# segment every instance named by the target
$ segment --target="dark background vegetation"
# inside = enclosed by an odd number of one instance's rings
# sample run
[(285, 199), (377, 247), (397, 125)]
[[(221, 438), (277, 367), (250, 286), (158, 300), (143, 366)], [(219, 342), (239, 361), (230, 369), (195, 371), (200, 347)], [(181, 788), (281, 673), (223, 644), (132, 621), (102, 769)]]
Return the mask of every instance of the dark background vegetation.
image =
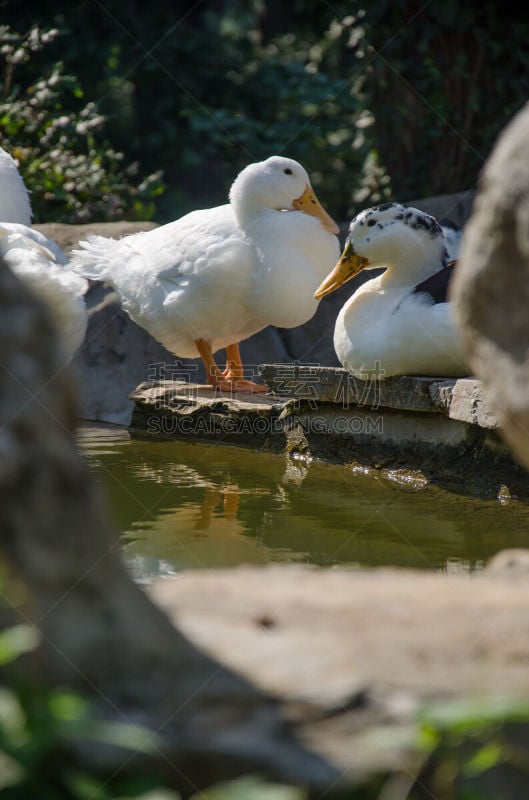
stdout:
[[(32, 189), (36, 221), (73, 221), (151, 217), (164, 222), (192, 209), (224, 202), (230, 182), (244, 165), (278, 152), (295, 158), (307, 166), (320, 197), (336, 218), (346, 219), (354, 210), (390, 196), (403, 200), (472, 188), (499, 131), (529, 97), (529, 7), (512, 2), (423, 0), (289, 0), (79, 0), (2, 0), (0, 4), (4, 58), (0, 104), (0, 143), (19, 157), (24, 178)], [(28, 45), (28, 33), (36, 25), (42, 32), (55, 28), (60, 32), (43, 42), (34, 31)]]

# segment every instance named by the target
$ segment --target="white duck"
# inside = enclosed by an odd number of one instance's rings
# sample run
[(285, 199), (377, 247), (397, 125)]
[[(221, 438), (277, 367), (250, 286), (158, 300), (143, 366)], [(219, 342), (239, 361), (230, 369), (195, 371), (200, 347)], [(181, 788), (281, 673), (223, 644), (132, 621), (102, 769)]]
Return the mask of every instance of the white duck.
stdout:
[(88, 287), (88, 282), (68, 268), (68, 259), (56, 243), (31, 227), (32, 215), (29, 194), (13, 158), (0, 147), (0, 253), (10, 268), (39, 298), (47, 308), (57, 333), (66, 360), (70, 360), (84, 340), (87, 324), (87, 312), (84, 295)]
[[(109, 281), (115, 288), (128, 315), (178, 357), (202, 357), (208, 382), (216, 388), (241, 391), (265, 391), (265, 387), (244, 379), (238, 342), (268, 326), (295, 327), (311, 319), (317, 308), (314, 291), (339, 255), (338, 227), (320, 205), (311, 187), (308, 175), (300, 164), (288, 158), (273, 156), (262, 162), (251, 164), (238, 175), (230, 190), (230, 204), (192, 212), (178, 220), (150, 231), (129, 235), (117, 241), (92, 235), (74, 254), (72, 264), (84, 277)], [(227, 363), (224, 373), (217, 367), (212, 353), (221, 348), (226, 348)]]
[(22, 226), (0, 223), (0, 254), (11, 270), (40, 300), (46, 307), (56, 331), (62, 351), (66, 362), (71, 359), (84, 340), (87, 324), (87, 313), (84, 297), (88, 285), (86, 280), (57, 262), (54, 255), (46, 246), (45, 242), (38, 241), (37, 231), (31, 231), (31, 236), (16, 231)]
[(31, 226), (32, 215), (29, 194), (22, 178), (18, 170), (17, 164), (10, 154), (0, 147), (0, 222), (19, 223), (26, 226)]
[(333, 270), (316, 291), (315, 298), (321, 299), (364, 269), (385, 268), (385, 272), (360, 286), (340, 311), (335, 324), (334, 345), (339, 360), (350, 373), (364, 379), (375, 377), (380, 379), (395, 375), (424, 375), (457, 376), (469, 374), (460, 338), (452, 322), (452, 310), (446, 294), (452, 270), (448, 258), (443, 233), (435, 218), (414, 208), (406, 208), (396, 203), (388, 203), (362, 211), (352, 220), (343, 254)]

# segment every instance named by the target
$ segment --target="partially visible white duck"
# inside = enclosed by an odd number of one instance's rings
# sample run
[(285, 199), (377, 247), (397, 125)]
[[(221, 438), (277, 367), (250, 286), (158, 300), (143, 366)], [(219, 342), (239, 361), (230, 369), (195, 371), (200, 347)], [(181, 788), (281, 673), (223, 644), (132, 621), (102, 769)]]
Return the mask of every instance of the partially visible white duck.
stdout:
[[(6, 222), (2, 221), (0, 216), (0, 224), (4, 233), (19, 237), (23, 237), (35, 243), (37, 247), (43, 248), (50, 254), (51, 263), (63, 266), (64, 271), (69, 271), (69, 262), (67, 257), (57, 243), (34, 228), (26, 225), (14, 222)], [(0, 214), (2, 209), (0, 207)]]
[(0, 222), (19, 223), (26, 226), (31, 226), (32, 214), (29, 193), (19, 172), (17, 164), (10, 154), (0, 147)]
[[(230, 204), (190, 213), (180, 219), (150, 231), (129, 235), (117, 241), (93, 235), (74, 252), (73, 267), (86, 277), (110, 282), (115, 288), (128, 315), (178, 357), (202, 357), (208, 383), (221, 389), (252, 392), (265, 391), (265, 387), (245, 379), (239, 349), (239, 342), (269, 325), (290, 328), (307, 322), (316, 311), (315, 290), (339, 255), (338, 227), (318, 202), (305, 169), (293, 159), (273, 156), (264, 161), (248, 165), (238, 176), (230, 189)], [(220, 348), (226, 348), (226, 369), (221, 373), (212, 354)]]
[(453, 324), (451, 307), (446, 294), (453, 266), (449, 263), (443, 233), (435, 218), (414, 208), (406, 208), (396, 203), (387, 203), (360, 212), (352, 221), (343, 254), (333, 270), (316, 291), (315, 298), (320, 299), (333, 291), (364, 269), (385, 268), (385, 272), (360, 286), (340, 311), (335, 324), (334, 345), (338, 357), (345, 369), (359, 378), (375, 377), (380, 379), (396, 375), (462, 376), (469, 373), (460, 337)]
[(30, 226), (32, 215), (29, 194), (14, 159), (0, 147), (0, 252), (11, 269), (40, 299), (47, 307), (58, 334), (65, 357), (69, 360), (80, 346), (85, 336), (87, 324), (87, 309), (83, 297), (88, 287), (87, 281), (69, 269), (67, 257), (55, 242)]
[(53, 254), (46, 246), (46, 237), (42, 236), (43, 242), (39, 240), (40, 234), (36, 231), (31, 231), (31, 237), (19, 231), (26, 226), (0, 223), (0, 253), (11, 270), (41, 301), (46, 307), (57, 333), (60, 345), (67, 362), (71, 359), (84, 340), (87, 324), (87, 312), (84, 297), (88, 287), (87, 281), (58, 262)]

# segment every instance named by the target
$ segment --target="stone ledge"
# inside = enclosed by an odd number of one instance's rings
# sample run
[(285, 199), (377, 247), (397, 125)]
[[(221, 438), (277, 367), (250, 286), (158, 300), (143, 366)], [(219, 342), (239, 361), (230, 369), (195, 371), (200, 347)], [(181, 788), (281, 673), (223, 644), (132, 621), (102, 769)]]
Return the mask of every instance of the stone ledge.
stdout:
[(208, 385), (195, 384), (184, 381), (145, 381), (129, 397), (134, 403), (130, 428), (142, 430), (151, 435), (166, 438), (184, 436), (219, 439), (230, 442), (234, 436), (238, 444), (260, 445), (279, 434), (281, 438), (278, 448), (283, 446), (284, 430), (279, 418), (288, 401), (286, 398), (275, 398), (268, 395), (256, 394), (220, 393)]
[(482, 383), (476, 379), (470, 377), (433, 383), (430, 387), (430, 394), (440, 409), (452, 419), (472, 424), (487, 429), (494, 429), (498, 427), (498, 420), (488, 404), (484, 394)]
[[(290, 458), (317, 459), (330, 463), (380, 472), (390, 478), (421, 486), (433, 482), (450, 490), (475, 496), (495, 498), (503, 491), (521, 497), (529, 496), (528, 473), (516, 463), (493, 429), (497, 425), (484, 400), (481, 385), (472, 379), (449, 380), (438, 378), (397, 378), (377, 384), (355, 380), (342, 370), (330, 368), (304, 368), (297, 365), (264, 366), (263, 374), (277, 393), (288, 390), (290, 394), (224, 394), (207, 386), (178, 381), (150, 381), (140, 384), (131, 396), (134, 406), (130, 428), (134, 435), (160, 439), (206, 440), (286, 454)], [(319, 382), (307, 383), (306, 374)], [(297, 389), (291, 382), (301, 376)], [(343, 393), (336, 399), (337, 384)]]
[(298, 400), (331, 403), (345, 408), (350, 405), (367, 406), (372, 410), (391, 409), (412, 412), (440, 412), (455, 420), (488, 429), (495, 429), (498, 425), (496, 418), (485, 399), (481, 382), (473, 378), (447, 379), (440, 377), (423, 377), (405, 376), (389, 378), (383, 381), (357, 379), (341, 368), (299, 365), (295, 364), (265, 364), (260, 367), (260, 373), (269, 390), (277, 396), (287, 396)]

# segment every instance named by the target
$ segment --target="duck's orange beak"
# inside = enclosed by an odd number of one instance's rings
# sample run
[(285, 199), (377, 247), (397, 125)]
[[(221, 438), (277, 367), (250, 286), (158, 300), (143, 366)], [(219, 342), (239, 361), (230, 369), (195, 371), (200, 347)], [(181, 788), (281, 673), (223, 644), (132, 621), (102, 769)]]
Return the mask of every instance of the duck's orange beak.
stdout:
[(339, 260), (333, 270), (321, 284), (316, 291), (314, 297), (319, 300), (334, 291), (346, 282), (354, 277), (369, 264), (368, 259), (362, 257), (355, 253), (351, 240), (347, 240), (344, 250)]
[(295, 209), (312, 216), (319, 218), (326, 230), (333, 234), (339, 234), (339, 227), (325, 210), (318, 200), (311, 186), (307, 185), (302, 195), (298, 198), (294, 200), (292, 204)]

